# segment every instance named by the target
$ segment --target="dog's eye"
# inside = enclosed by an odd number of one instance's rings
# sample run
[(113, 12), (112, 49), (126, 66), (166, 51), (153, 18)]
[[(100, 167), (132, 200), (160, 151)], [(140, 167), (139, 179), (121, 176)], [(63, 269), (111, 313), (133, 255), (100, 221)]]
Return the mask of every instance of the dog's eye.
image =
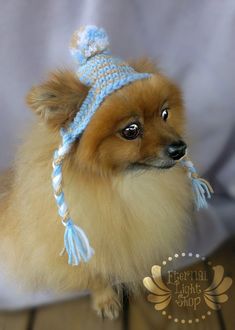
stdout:
[(137, 138), (141, 133), (141, 124), (138, 122), (134, 122), (136, 123), (132, 123), (125, 127), (121, 132), (122, 137), (123, 137), (128, 140), (132, 140)]
[(165, 122), (167, 120), (168, 116), (168, 108), (166, 108), (162, 110), (161, 115), (162, 118)]
[(169, 114), (169, 108), (168, 101), (165, 101), (162, 106), (161, 109), (161, 116), (164, 121), (167, 121)]

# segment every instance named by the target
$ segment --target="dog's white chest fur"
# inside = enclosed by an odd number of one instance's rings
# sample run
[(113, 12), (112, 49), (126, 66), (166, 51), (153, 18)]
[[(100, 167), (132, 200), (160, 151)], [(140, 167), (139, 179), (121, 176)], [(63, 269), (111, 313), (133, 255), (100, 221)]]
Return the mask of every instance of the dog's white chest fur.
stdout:
[[(124, 176), (114, 179), (111, 185), (103, 186), (101, 190), (99, 185), (95, 185), (83, 190), (82, 194), (77, 201), (77, 208), (71, 209), (72, 217), (87, 231), (91, 244), (95, 249), (96, 253), (93, 261), (91, 261), (99, 272), (105, 275), (112, 274), (124, 281), (138, 280), (145, 272), (150, 270), (151, 263), (159, 261), (169, 253), (182, 248), (184, 235), (190, 220), (192, 205), (192, 196), (190, 183), (184, 171), (180, 166), (165, 171), (154, 170), (143, 172), (131, 172)], [(75, 200), (70, 196), (78, 196), (79, 192), (70, 194), (68, 189), (67, 194), (71, 200), (71, 205), (75, 205)]]

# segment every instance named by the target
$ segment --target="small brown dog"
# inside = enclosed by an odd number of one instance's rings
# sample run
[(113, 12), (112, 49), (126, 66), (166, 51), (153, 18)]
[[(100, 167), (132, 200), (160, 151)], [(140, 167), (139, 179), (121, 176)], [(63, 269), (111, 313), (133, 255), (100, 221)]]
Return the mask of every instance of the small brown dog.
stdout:
[[(141, 287), (142, 279), (150, 272), (151, 266), (161, 261), (163, 257), (181, 250), (190, 223), (192, 208), (192, 191), (190, 182), (184, 170), (169, 154), (169, 147), (181, 140), (184, 135), (184, 108), (179, 88), (156, 69), (150, 61), (143, 60), (130, 63), (136, 71), (153, 73), (150, 79), (139, 80), (125, 86), (108, 96), (93, 117), (82, 136), (75, 144), (63, 164), (64, 178), (64, 189), (73, 220), (86, 231), (95, 250), (95, 254), (89, 263), (82, 263), (75, 267), (68, 266), (66, 256), (58, 256), (63, 244), (63, 227), (60, 223), (51, 187), (51, 165), (53, 152), (60, 143), (59, 129), (68, 125), (74, 117), (88, 92), (88, 88), (82, 84), (72, 71), (58, 71), (52, 74), (46, 82), (33, 88), (27, 96), (27, 103), (40, 119), (33, 125), (17, 155), (14, 168), (14, 177), (10, 186), (0, 200), (1, 219), (0, 248), (10, 277), (21, 280), (27, 286), (37, 288), (48, 288), (58, 291), (67, 291), (88, 289), (92, 291), (94, 307), (98, 313), (110, 318), (117, 318), (121, 304), (116, 289), (123, 282), (133, 291)], [(130, 134), (128, 127), (134, 122), (139, 124), (138, 136), (134, 139), (126, 139), (126, 135)]]

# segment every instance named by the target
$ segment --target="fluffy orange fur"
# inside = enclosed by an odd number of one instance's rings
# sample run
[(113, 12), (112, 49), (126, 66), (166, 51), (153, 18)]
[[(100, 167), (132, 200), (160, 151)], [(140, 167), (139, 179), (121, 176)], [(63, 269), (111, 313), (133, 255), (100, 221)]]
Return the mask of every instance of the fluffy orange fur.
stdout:
[[(133, 290), (141, 286), (142, 278), (150, 272), (151, 266), (159, 262), (166, 256), (180, 250), (183, 246), (185, 236), (189, 227), (192, 207), (192, 195), (189, 181), (184, 171), (179, 165), (163, 170), (153, 168), (137, 171), (128, 170), (128, 165), (137, 162), (142, 163), (146, 160), (151, 160), (158, 156), (166, 145), (184, 135), (184, 107), (179, 89), (147, 61), (140, 61), (131, 64), (140, 72), (155, 72), (152, 78), (134, 82), (115, 92), (106, 99), (95, 114), (81, 138), (75, 145), (63, 165), (64, 189), (66, 198), (73, 220), (86, 232), (95, 251), (95, 255), (87, 265), (83, 263), (76, 267), (70, 267), (67, 263), (67, 256), (59, 256), (59, 252), (63, 247), (63, 227), (60, 222), (51, 186), (51, 166), (53, 153), (60, 143), (59, 128), (68, 124), (74, 117), (87, 93), (87, 87), (83, 86), (71, 71), (58, 71), (49, 77), (47, 82), (32, 89), (27, 97), (27, 101), (32, 110), (41, 117), (27, 134), (25, 141), (18, 151), (14, 167), (14, 176), (1, 195), (0, 203), (1, 219), (0, 246), (2, 255), (8, 266), (9, 274), (12, 278), (19, 278), (27, 284), (36, 288), (47, 288), (63, 291), (71, 291), (75, 289), (89, 289), (94, 292), (94, 303), (96, 310), (111, 318), (117, 316), (120, 305), (116, 294), (110, 286), (124, 283)], [(129, 122), (137, 118), (144, 127), (143, 137), (129, 141), (121, 138), (120, 131)], [(170, 110), (167, 122), (163, 121), (160, 114), (161, 105), (167, 100)]]

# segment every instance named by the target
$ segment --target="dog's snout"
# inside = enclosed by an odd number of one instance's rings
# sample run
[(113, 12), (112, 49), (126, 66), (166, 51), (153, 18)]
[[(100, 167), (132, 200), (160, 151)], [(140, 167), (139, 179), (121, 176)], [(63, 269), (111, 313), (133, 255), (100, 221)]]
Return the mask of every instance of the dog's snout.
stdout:
[(167, 146), (166, 151), (169, 157), (173, 159), (174, 160), (178, 160), (182, 158), (185, 154), (187, 147), (187, 145), (181, 140), (177, 141), (176, 141)]

